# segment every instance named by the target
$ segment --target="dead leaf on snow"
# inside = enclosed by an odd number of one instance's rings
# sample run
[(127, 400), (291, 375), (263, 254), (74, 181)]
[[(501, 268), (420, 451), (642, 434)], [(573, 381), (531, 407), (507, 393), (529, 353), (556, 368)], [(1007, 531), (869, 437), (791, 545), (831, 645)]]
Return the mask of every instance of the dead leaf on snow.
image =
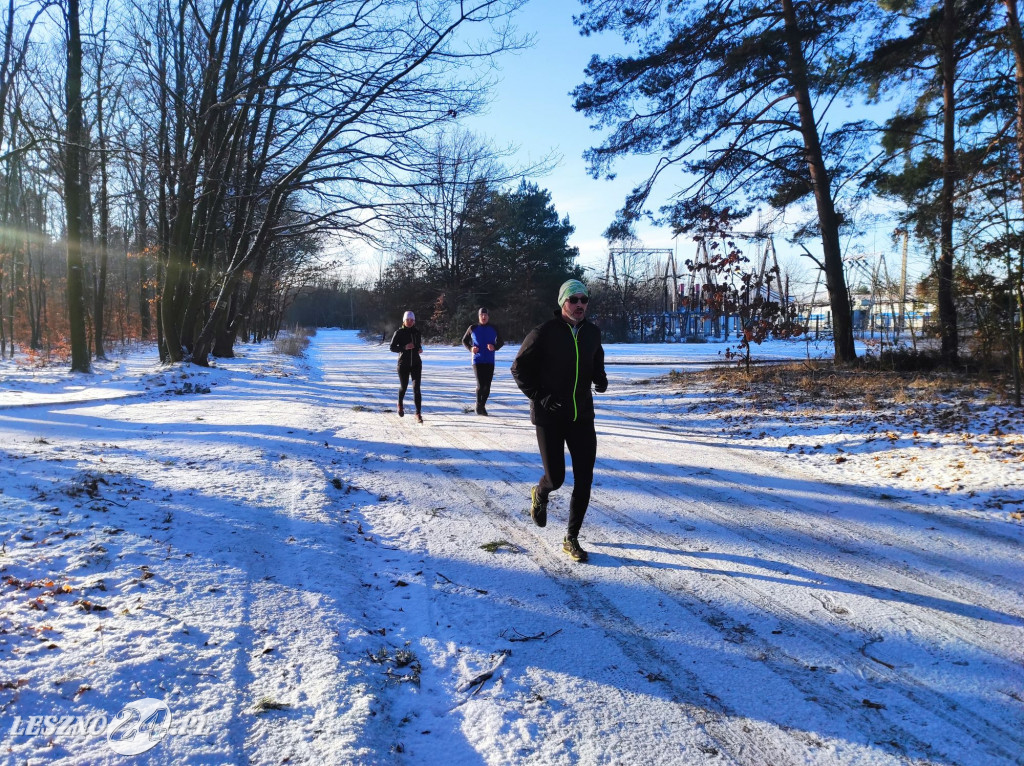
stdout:
[(78, 606), (81, 610), (92, 612), (107, 611), (107, 607), (84, 599), (79, 599), (72, 603)]

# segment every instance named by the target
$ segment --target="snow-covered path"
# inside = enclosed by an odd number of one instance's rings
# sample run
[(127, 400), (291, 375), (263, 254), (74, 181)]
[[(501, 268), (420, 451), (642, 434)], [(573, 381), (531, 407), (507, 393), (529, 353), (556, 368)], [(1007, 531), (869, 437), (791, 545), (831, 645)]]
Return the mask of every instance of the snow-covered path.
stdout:
[[(174, 731), (137, 760), (148, 763), (647, 764), (1024, 764), (1024, 536), (1019, 526), (901, 499), (852, 475), (841, 485), (823, 483), (778, 454), (739, 446), (715, 419), (685, 415), (697, 400), (648, 379), (662, 370), (628, 365), (645, 359), (610, 353), (610, 391), (598, 399), (598, 452), (593, 499), (581, 537), (591, 563), (577, 565), (560, 551), (572, 478), (552, 497), (547, 528), (535, 528), (527, 513), (529, 487), (540, 473), (526, 402), (506, 372), (515, 349), (502, 350), (487, 419), (472, 414), (473, 378), (462, 349), (428, 347), (424, 355), (424, 425), (395, 415), (394, 356), (347, 333), (321, 330), (300, 368), (250, 358), (191, 375), (192, 385), (212, 384), (210, 395), (161, 396), (158, 385), (182, 386), (159, 370), (137, 376), (136, 397), (124, 379), (109, 383), (120, 398), (102, 403), (0, 409), (3, 610), (0, 615), (0, 761), (77, 763), (124, 762), (100, 738), (72, 740), (23, 733), (29, 715), (113, 715), (133, 698), (163, 698), (178, 719), (195, 716), (196, 731)], [(70, 587), (48, 595), (30, 587), (45, 578)], [(83, 598), (107, 605), (106, 613), (82, 610)], [(59, 634), (53, 649), (41, 648), (39, 633)]]

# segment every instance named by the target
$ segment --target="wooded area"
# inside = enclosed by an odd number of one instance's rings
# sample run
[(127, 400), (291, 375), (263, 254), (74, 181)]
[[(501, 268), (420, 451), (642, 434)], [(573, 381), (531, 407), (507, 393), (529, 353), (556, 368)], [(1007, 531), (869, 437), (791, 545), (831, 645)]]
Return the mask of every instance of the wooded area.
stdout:
[(331, 238), (347, 234), (375, 243), (407, 221), (409, 203), (431, 175), (429, 136), (478, 109), (490, 83), (483, 61), (520, 45), (508, 18), (523, 0), (476, 0), (472, 2), (367, 2), (360, 0), (182, 2), (23, 4), (10, 0), (3, 14), (4, 36), (0, 89), (4, 241), (0, 250), (0, 284), (6, 308), (1, 339), (7, 354), (18, 345), (49, 354), (69, 350), (74, 369), (87, 370), (89, 355), (102, 356), (109, 341), (156, 337), (163, 361), (205, 364), (210, 354), (229, 357), (238, 336), (259, 339), (277, 331), (286, 300), (315, 273), (321, 250)]
[[(156, 339), (162, 361), (206, 364), (210, 356), (231, 356), (236, 340), (272, 338), (286, 321), (350, 325), (385, 334), (413, 307), (438, 339), (459, 337), (481, 303), (498, 310), (506, 337), (519, 337), (554, 309), (553, 291), (564, 278), (580, 275), (570, 219), (532, 178), (547, 166), (511, 166), (508, 152), (463, 131), (458, 121), (480, 109), (492, 84), (485, 62), (526, 45), (513, 26), (520, 1), (213, 0), (204, 4), (157, 0), (140, 3), (8, 0), (0, 21), (0, 350), (86, 369), (113, 344)], [(713, 261), (759, 295), (729, 236), (757, 205), (773, 211), (764, 223), (800, 221), (793, 237), (824, 275), (838, 362), (854, 361), (851, 282), (843, 251), (881, 201), (897, 211), (893, 237), (910, 237), (933, 257), (933, 269), (919, 287), (938, 308), (936, 331), (943, 363), (956, 368), (965, 337), (991, 357), (1019, 364), (1024, 270), (1024, 44), (1016, 0), (842, 0), (659, 3), (646, 0), (581, 0), (580, 32), (618, 35), (634, 54), (593, 58), (571, 98), (605, 138), (587, 154), (594, 177), (609, 175), (624, 154), (651, 155), (653, 171), (632, 193), (606, 234), (612, 244), (629, 243), (633, 224), (645, 215), (723, 255)], [(658, 269), (595, 287), (595, 312), (612, 328), (625, 310), (662, 310), (666, 284)], [(372, 283), (353, 283), (326, 256), (347, 239), (375, 253), (380, 267)], [(713, 310), (736, 313), (738, 296), (707, 289)], [(650, 211), (647, 202), (659, 182), (677, 190), (669, 205)], [(794, 313), (781, 306), (782, 327), (791, 333)]]

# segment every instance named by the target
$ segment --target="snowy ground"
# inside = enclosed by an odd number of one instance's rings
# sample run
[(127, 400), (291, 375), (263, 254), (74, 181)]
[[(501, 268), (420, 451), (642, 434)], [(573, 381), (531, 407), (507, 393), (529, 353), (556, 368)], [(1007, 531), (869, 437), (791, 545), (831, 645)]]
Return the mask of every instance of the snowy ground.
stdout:
[[(843, 416), (676, 388), (660, 377), (717, 354), (716, 345), (609, 346), (609, 393), (598, 397), (598, 457), (592, 505), (580, 538), (591, 563), (576, 565), (560, 551), (569, 486), (553, 496), (546, 529), (533, 527), (525, 508), (540, 467), (526, 405), (507, 372), (516, 348), (502, 349), (488, 419), (471, 414), (473, 378), (463, 349), (428, 347), (424, 354), (424, 425), (396, 417), (394, 355), (341, 331), (320, 331), (302, 361), (254, 346), (210, 369), (157, 367), (150, 351), (105, 364), (93, 376), (0, 367), (0, 763), (323, 764), (1024, 764), (1024, 492), (1020, 414), (983, 401), (918, 429), (883, 412)], [(137, 731), (144, 699), (160, 700), (169, 713)], [(153, 747), (134, 757), (115, 752), (148, 736)], [(805, 355), (799, 345), (760, 349), (759, 355)]]

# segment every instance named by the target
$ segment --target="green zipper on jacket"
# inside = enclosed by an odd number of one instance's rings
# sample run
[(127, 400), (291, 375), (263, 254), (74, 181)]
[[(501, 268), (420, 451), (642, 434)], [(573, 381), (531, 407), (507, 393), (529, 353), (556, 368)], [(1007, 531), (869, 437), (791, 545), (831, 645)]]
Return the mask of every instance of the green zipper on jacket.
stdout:
[(572, 395), (574, 415), (573, 419), (574, 423), (578, 418), (578, 408), (576, 400), (576, 393), (579, 377), (579, 352), (577, 334), (579, 328), (570, 326), (569, 328), (573, 338), (576, 357), (575, 371), (576, 371)]

